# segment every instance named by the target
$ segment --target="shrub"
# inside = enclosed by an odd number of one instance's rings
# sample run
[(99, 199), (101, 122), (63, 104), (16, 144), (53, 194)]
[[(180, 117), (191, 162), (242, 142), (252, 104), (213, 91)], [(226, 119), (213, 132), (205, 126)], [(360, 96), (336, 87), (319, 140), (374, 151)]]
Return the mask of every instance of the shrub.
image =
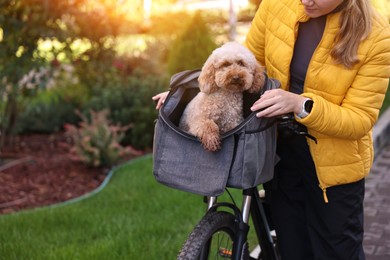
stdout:
[(65, 87), (56, 87), (41, 92), (35, 97), (26, 100), (24, 109), (20, 115), (20, 119), (17, 124), (17, 133), (49, 133), (63, 130), (64, 124), (76, 124), (80, 121), (80, 117), (74, 112), (79, 109), (84, 115), (88, 114), (90, 110), (99, 111), (108, 109), (110, 112), (110, 118), (114, 124), (128, 125), (132, 121), (133, 127), (127, 130), (122, 140), (122, 144), (127, 145), (131, 145), (139, 149), (151, 148), (153, 140), (154, 121), (158, 115), (151, 97), (156, 94), (168, 88), (168, 79), (164, 76), (149, 75), (146, 72), (134, 71), (135, 74), (129, 76), (114, 74), (112, 75), (117, 77), (109, 84), (102, 86), (96, 86), (92, 87), (81, 84), (72, 85)]
[(99, 110), (110, 109), (111, 120), (115, 123), (125, 125), (132, 121), (133, 127), (127, 130), (122, 142), (122, 144), (130, 144), (138, 149), (150, 148), (152, 146), (154, 129), (154, 122), (157, 116), (157, 112), (153, 103), (151, 97), (167, 88), (168, 84), (168, 80), (163, 77), (159, 77), (142, 74), (138, 74), (126, 78), (121, 85), (110, 85), (98, 90), (101, 92), (95, 94), (85, 106), (83, 111), (85, 113), (90, 110), (100, 111)]
[(80, 121), (79, 117), (74, 113), (78, 109), (82, 109), (82, 107), (87, 101), (90, 95), (89, 90), (83, 85), (78, 84), (66, 87), (62, 87), (49, 89), (40, 93), (35, 97), (25, 100), (24, 110), (20, 113), (16, 128), (16, 133), (29, 133), (33, 132), (38, 133), (49, 133), (62, 130), (64, 124), (74, 124)]
[(200, 68), (211, 53), (217, 46), (212, 38), (210, 30), (199, 12), (197, 12), (194, 16), (192, 20), (181, 35), (172, 43), (172, 47), (168, 57), (168, 73), (173, 74), (184, 70)]
[(97, 167), (110, 167), (120, 160), (123, 156), (131, 154), (138, 154), (135, 150), (130, 147), (124, 147), (120, 145), (120, 141), (123, 139), (125, 131), (131, 127), (131, 125), (124, 126), (116, 125), (112, 125), (108, 118), (108, 110), (102, 110), (104, 111), (97, 112), (91, 111), (91, 120), (90, 120), (79, 112), (77, 114), (81, 117), (82, 121), (78, 127), (69, 124), (65, 125), (66, 134), (72, 138), (74, 145), (71, 150), (74, 159), (81, 161), (90, 166)]

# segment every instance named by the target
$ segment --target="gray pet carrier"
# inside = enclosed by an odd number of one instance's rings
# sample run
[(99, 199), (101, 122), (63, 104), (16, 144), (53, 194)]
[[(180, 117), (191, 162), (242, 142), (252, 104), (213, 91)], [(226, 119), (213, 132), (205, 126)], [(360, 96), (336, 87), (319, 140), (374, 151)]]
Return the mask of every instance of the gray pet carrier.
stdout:
[[(187, 104), (199, 91), (197, 79), (201, 70), (192, 70), (175, 74), (171, 79), (170, 92), (161, 109), (155, 126), (153, 156), (153, 170), (156, 180), (163, 184), (173, 188), (206, 196), (218, 196), (224, 192), (225, 187), (231, 187), (243, 189), (254, 187), (269, 180), (273, 177), (274, 167), (276, 160), (276, 130), (275, 119), (269, 118), (258, 118), (250, 110), (251, 105), (260, 97), (261, 93), (257, 94), (244, 93), (244, 114), (245, 120), (235, 128), (222, 135), (222, 148), (216, 152), (207, 152), (196, 137), (183, 131), (178, 128), (180, 118)], [(265, 87), (262, 91), (279, 88), (279, 81), (267, 78)]]

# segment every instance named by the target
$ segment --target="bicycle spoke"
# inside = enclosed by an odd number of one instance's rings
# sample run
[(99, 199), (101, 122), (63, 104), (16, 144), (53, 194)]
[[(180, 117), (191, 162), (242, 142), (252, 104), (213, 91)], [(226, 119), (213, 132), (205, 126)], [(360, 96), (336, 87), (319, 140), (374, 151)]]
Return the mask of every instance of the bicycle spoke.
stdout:
[(213, 244), (212, 245), (212, 254), (215, 255), (214, 259), (230, 259), (232, 255), (232, 241), (231, 237), (227, 233), (223, 231), (218, 232), (214, 234), (214, 239), (215, 243)]

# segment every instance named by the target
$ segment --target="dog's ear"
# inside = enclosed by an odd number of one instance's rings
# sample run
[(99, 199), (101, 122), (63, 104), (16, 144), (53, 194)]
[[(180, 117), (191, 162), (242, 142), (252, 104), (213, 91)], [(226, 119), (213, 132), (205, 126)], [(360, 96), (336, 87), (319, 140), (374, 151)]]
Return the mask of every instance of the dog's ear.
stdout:
[(202, 70), (200, 74), (198, 79), (199, 85), (200, 90), (205, 93), (209, 94), (216, 91), (218, 88), (215, 82), (215, 75), (216, 69), (214, 68), (212, 60), (209, 58), (205, 63), (202, 68)]
[(253, 93), (258, 93), (264, 87), (265, 81), (265, 72), (264, 67), (259, 64), (257, 64), (255, 69), (254, 76), (253, 80), (252, 85), (248, 90), (248, 92)]

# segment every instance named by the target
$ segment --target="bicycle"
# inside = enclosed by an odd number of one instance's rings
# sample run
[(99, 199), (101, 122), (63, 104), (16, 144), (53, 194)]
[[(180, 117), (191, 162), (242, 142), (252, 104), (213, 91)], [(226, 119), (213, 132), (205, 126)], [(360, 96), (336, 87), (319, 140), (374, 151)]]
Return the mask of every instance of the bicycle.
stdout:
[[(242, 259), (252, 259), (275, 260), (280, 259), (276, 244), (276, 236), (272, 234), (269, 225), (264, 206), (264, 198), (260, 197), (258, 187), (243, 189), (243, 195), (242, 208), (239, 209), (229, 191), (227, 190), (231, 198), (232, 202), (217, 202), (217, 197), (207, 197), (208, 209), (206, 213), (190, 234), (188, 238), (185, 242), (178, 256), (179, 260), (190, 259), (233, 259), (237, 260)], [(250, 253), (247, 238), (248, 233), (250, 228), (249, 223), (250, 215), (252, 218), (254, 228), (261, 251)], [(220, 209), (230, 209), (229, 211)]]
[[(274, 260), (280, 259), (277, 247), (276, 239), (276, 235), (271, 233), (270, 228), (264, 206), (264, 196), (260, 197), (257, 187), (247, 189), (243, 189), (243, 197), (241, 211), (237, 206), (233, 198), (228, 191), (233, 203), (222, 202), (217, 204), (217, 197), (208, 197), (208, 210), (199, 223), (191, 233), (182, 248), (179, 254), (178, 259), (182, 260), (187, 259), (210, 259), (211, 256), (214, 259), (226, 258), (238, 260), (243, 259), (251, 259)], [(288, 138), (294, 135), (303, 135), (317, 142), (316, 138), (310, 135), (305, 127), (296, 122), (292, 114), (288, 114), (277, 118), (279, 138)], [(261, 250), (258, 254), (254, 253), (250, 254), (247, 239), (249, 228), (249, 220), (251, 214), (259, 246)], [(229, 208), (234, 212), (220, 211), (219, 208)], [(216, 241), (213, 236), (217, 236)], [(223, 246), (221, 241), (224, 242)]]
[[(183, 131), (178, 127), (180, 118), (187, 104), (199, 91), (197, 79), (201, 70), (192, 70), (178, 73), (171, 78), (170, 91), (156, 121), (153, 152), (153, 173), (157, 181), (172, 188), (208, 197), (208, 211), (186, 241), (178, 257), (180, 259), (207, 259), (211, 256), (217, 258), (279, 260), (276, 245), (276, 236), (272, 236), (269, 227), (262, 200), (258, 195), (257, 185), (270, 180), (273, 176), (273, 169), (276, 162), (276, 118), (257, 118), (250, 108), (262, 93), (243, 93), (243, 100), (244, 121), (238, 126), (222, 135), (223, 146), (217, 153), (206, 153), (197, 138)], [(232, 202), (217, 202), (217, 197), (223, 193), (226, 187), (232, 187), (243, 190), (243, 202), (242, 209), (238, 208), (232, 197)], [(250, 214), (261, 250), (258, 254), (250, 254), (247, 240)], [(281, 85), (277, 80), (266, 77), (264, 91), (277, 88)], [(220, 239), (212, 239), (219, 234), (225, 234), (225, 246), (218, 246)], [(184, 150), (191, 151), (192, 156), (196, 160), (190, 160)], [(301, 132), (301, 128), (292, 128), (293, 133)]]

